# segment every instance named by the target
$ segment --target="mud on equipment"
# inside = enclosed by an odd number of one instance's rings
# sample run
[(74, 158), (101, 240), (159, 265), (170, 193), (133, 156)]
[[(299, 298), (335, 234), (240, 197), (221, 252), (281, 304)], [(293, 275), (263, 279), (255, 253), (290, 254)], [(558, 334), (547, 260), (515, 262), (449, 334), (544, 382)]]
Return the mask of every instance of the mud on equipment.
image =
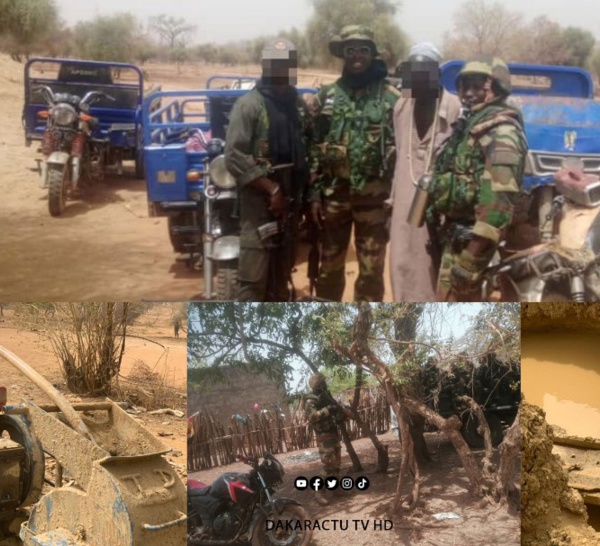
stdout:
[[(26, 375), (52, 398), (56, 405), (39, 406), (24, 400), (21, 406), (6, 406), (6, 415), (0, 415), (0, 430), (13, 425), (10, 448), (24, 454), (28, 462), (22, 471), (25, 490), (20, 492), (21, 506), (35, 502), (39, 497), (43, 475), (43, 450), (56, 460), (57, 467), (55, 488), (35, 503), (28, 521), (22, 522), (19, 535), (25, 546), (54, 546), (74, 543), (92, 546), (184, 546), (186, 542), (186, 490), (181, 480), (164, 457), (171, 449), (110, 400), (98, 403), (72, 405), (42, 377), (10, 352), (0, 346), (0, 355)], [(15, 472), (15, 465), (7, 468), (0, 449), (0, 469)], [(14, 520), (10, 530), (14, 532)]]

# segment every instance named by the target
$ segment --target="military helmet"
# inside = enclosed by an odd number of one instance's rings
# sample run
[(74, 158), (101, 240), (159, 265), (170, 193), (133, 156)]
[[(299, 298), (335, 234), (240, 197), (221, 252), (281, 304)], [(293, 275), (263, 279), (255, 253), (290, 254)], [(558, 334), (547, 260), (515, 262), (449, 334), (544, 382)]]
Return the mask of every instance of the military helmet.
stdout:
[(321, 373), (317, 373), (312, 375), (309, 379), (309, 385), (311, 389), (315, 390), (320, 384), (325, 383), (326, 383), (326, 377)]
[(329, 50), (332, 55), (339, 58), (344, 58), (343, 48), (345, 43), (352, 40), (368, 42), (373, 49), (374, 56), (379, 55), (374, 37), (374, 32), (364, 25), (349, 25), (342, 28), (339, 34), (331, 38), (329, 45)]
[(266, 43), (262, 51), (261, 58), (263, 60), (288, 60), (293, 62), (297, 62), (297, 50), (295, 45), (291, 41), (284, 38), (277, 38)]
[(511, 93), (512, 89), (510, 78), (510, 72), (506, 63), (501, 59), (497, 57), (485, 56), (465, 63), (457, 76), (456, 83), (458, 88), (460, 79), (464, 76), (474, 74), (479, 74), (489, 76), (498, 86), (507, 95)]

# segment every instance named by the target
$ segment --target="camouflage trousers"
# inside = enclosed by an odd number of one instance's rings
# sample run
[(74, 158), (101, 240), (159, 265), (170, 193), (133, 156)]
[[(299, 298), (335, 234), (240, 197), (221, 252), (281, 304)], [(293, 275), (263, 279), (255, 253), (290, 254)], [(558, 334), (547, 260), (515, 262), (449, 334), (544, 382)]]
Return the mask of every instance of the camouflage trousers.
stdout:
[(389, 214), (384, 208), (384, 202), (388, 197), (387, 184), (380, 180), (375, 180), (368, 183), (360, 194), (339, 190), (324, 200), (324, 229), (322, 235), (322, 258), (316, 296), (335, 301), (342, 301), (345, 285), (345, 262), (353, 225), (359, 272), (356, 282), (353, 301), (363, 301), (382, 302), (384, 294), (384, 273), (386, 246), (389, 240)]
[(335, 433), (330, 433), (328, 434), (319, 434), (316, 436), (320, 457), (323, 467), (319, 473), (319, 474), (323, 479), (332, 476), (340, 477), (341, 457), (341, 445), (339, 435)]
[(452, 252), (448, 245), (445, 248), (441, 258), (441, 262), (438, 277), (436, 301), (443, 302), (482, 302), (482, 284), (481, 282), (471, 290), (458, 293), (451, 289), (451, 273), (452, 267), (458, 263), (460, 253)]

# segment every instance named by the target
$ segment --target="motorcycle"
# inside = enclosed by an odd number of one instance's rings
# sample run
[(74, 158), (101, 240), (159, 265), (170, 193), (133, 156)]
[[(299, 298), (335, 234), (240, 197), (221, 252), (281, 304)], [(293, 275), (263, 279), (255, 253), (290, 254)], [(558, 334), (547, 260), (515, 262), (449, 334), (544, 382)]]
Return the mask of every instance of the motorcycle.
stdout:
[[(204, 267), (204, 291), (206, 299), (212, 299), (214, 295), (219, 300), (231, 301), (236, 297), (238, 282), (237, 276), (240, 247), (240, 226), (238, 209), (238, 196), (235, 179), (226, 168), (224, 153), (225, 142), (217, 137), (207, 141), (200, 131), (207, 154), (205, 171), (204, 204), (204, 235), (203, 239)], [(216, 277), (216, 294), (214, 286), (214, 277)]]
[(58, 216), (63, 213), (69, 193), (74, 192), (79, 186), (103, 181), (109, 145), (109, 138), (97, 138), (92, 134), (98, 123), (97, 119), (89, 114), (90, 106), (102, 99), (114, 101), (114, 97), (99, 91), (89, 91), (83, 98), (67, 93), (56, 93), (48, 86), (39, 86), (33, 89), (42, 94), (50, 109), (38, 111), (38, 117), (48, 120), (42, 139), (42, 153), (44, 157), (41, 168), (42, 186), (48, 189), (49, 211), (52, 216)]
[(509, 301), (532, 302), (563, 301), (586, 302), (600, 301), (600, 178), (584, 173), (580, 168), (564, 166), (555, 174), (553, 184), (539, 189), (538, 204), (540, 243), (534, 246), (518, 252), (507, 258), (491, 265), (486, 272), (486, 301)]
[(233, 472), (225, 473), (208, 486), (198, 481), (188, 480), (188, 546), (231, 546), (249, 543), (253, 546), (307, 546), (311, 540), (312, 530), (304, 525), (309, 519), (307, 511), (295, 500), (288, 498), (275, 498), (274, 494), (277, 486), (281, 485), (285, 473), (282, 465), (274, 456), (267, 452), (259, 465), (257, 458), (237, 457), (252, 468), (248, 473)]

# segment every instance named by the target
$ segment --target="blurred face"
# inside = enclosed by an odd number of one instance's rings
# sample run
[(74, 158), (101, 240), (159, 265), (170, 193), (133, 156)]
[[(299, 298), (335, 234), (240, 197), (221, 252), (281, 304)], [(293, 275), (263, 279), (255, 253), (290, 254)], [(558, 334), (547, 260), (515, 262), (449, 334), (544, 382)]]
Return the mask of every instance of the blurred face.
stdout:
[(297, 81), (297, 61), (295, 55), (289, 59), (265, 60), (262, 61), (262, 71), (263, 79), (266, 84), (279, 86), (296, 85)]
[(488, 81), (488, 77), (482, 74), (474, 74), (460, 77), (458, 90), (459, 98), (463, 104), (469, 104), (473, 106), (484, 102), (490, 89), (490, 82)]
[(370, 66), (373, 60), (373, 51), (370, 42), (354, 40), (343, 43), (344, 66), (347, 72), (351, 74), (359, 74), (365, 72)]
[(440, 82), (439, 81), (439, 64), (433, 61), (423, 60), (409, 60), (400, 64), (399, 72), (402, 80), (402, 96), (415, 99), (431, 97), (437, 98), (439, 95)]

